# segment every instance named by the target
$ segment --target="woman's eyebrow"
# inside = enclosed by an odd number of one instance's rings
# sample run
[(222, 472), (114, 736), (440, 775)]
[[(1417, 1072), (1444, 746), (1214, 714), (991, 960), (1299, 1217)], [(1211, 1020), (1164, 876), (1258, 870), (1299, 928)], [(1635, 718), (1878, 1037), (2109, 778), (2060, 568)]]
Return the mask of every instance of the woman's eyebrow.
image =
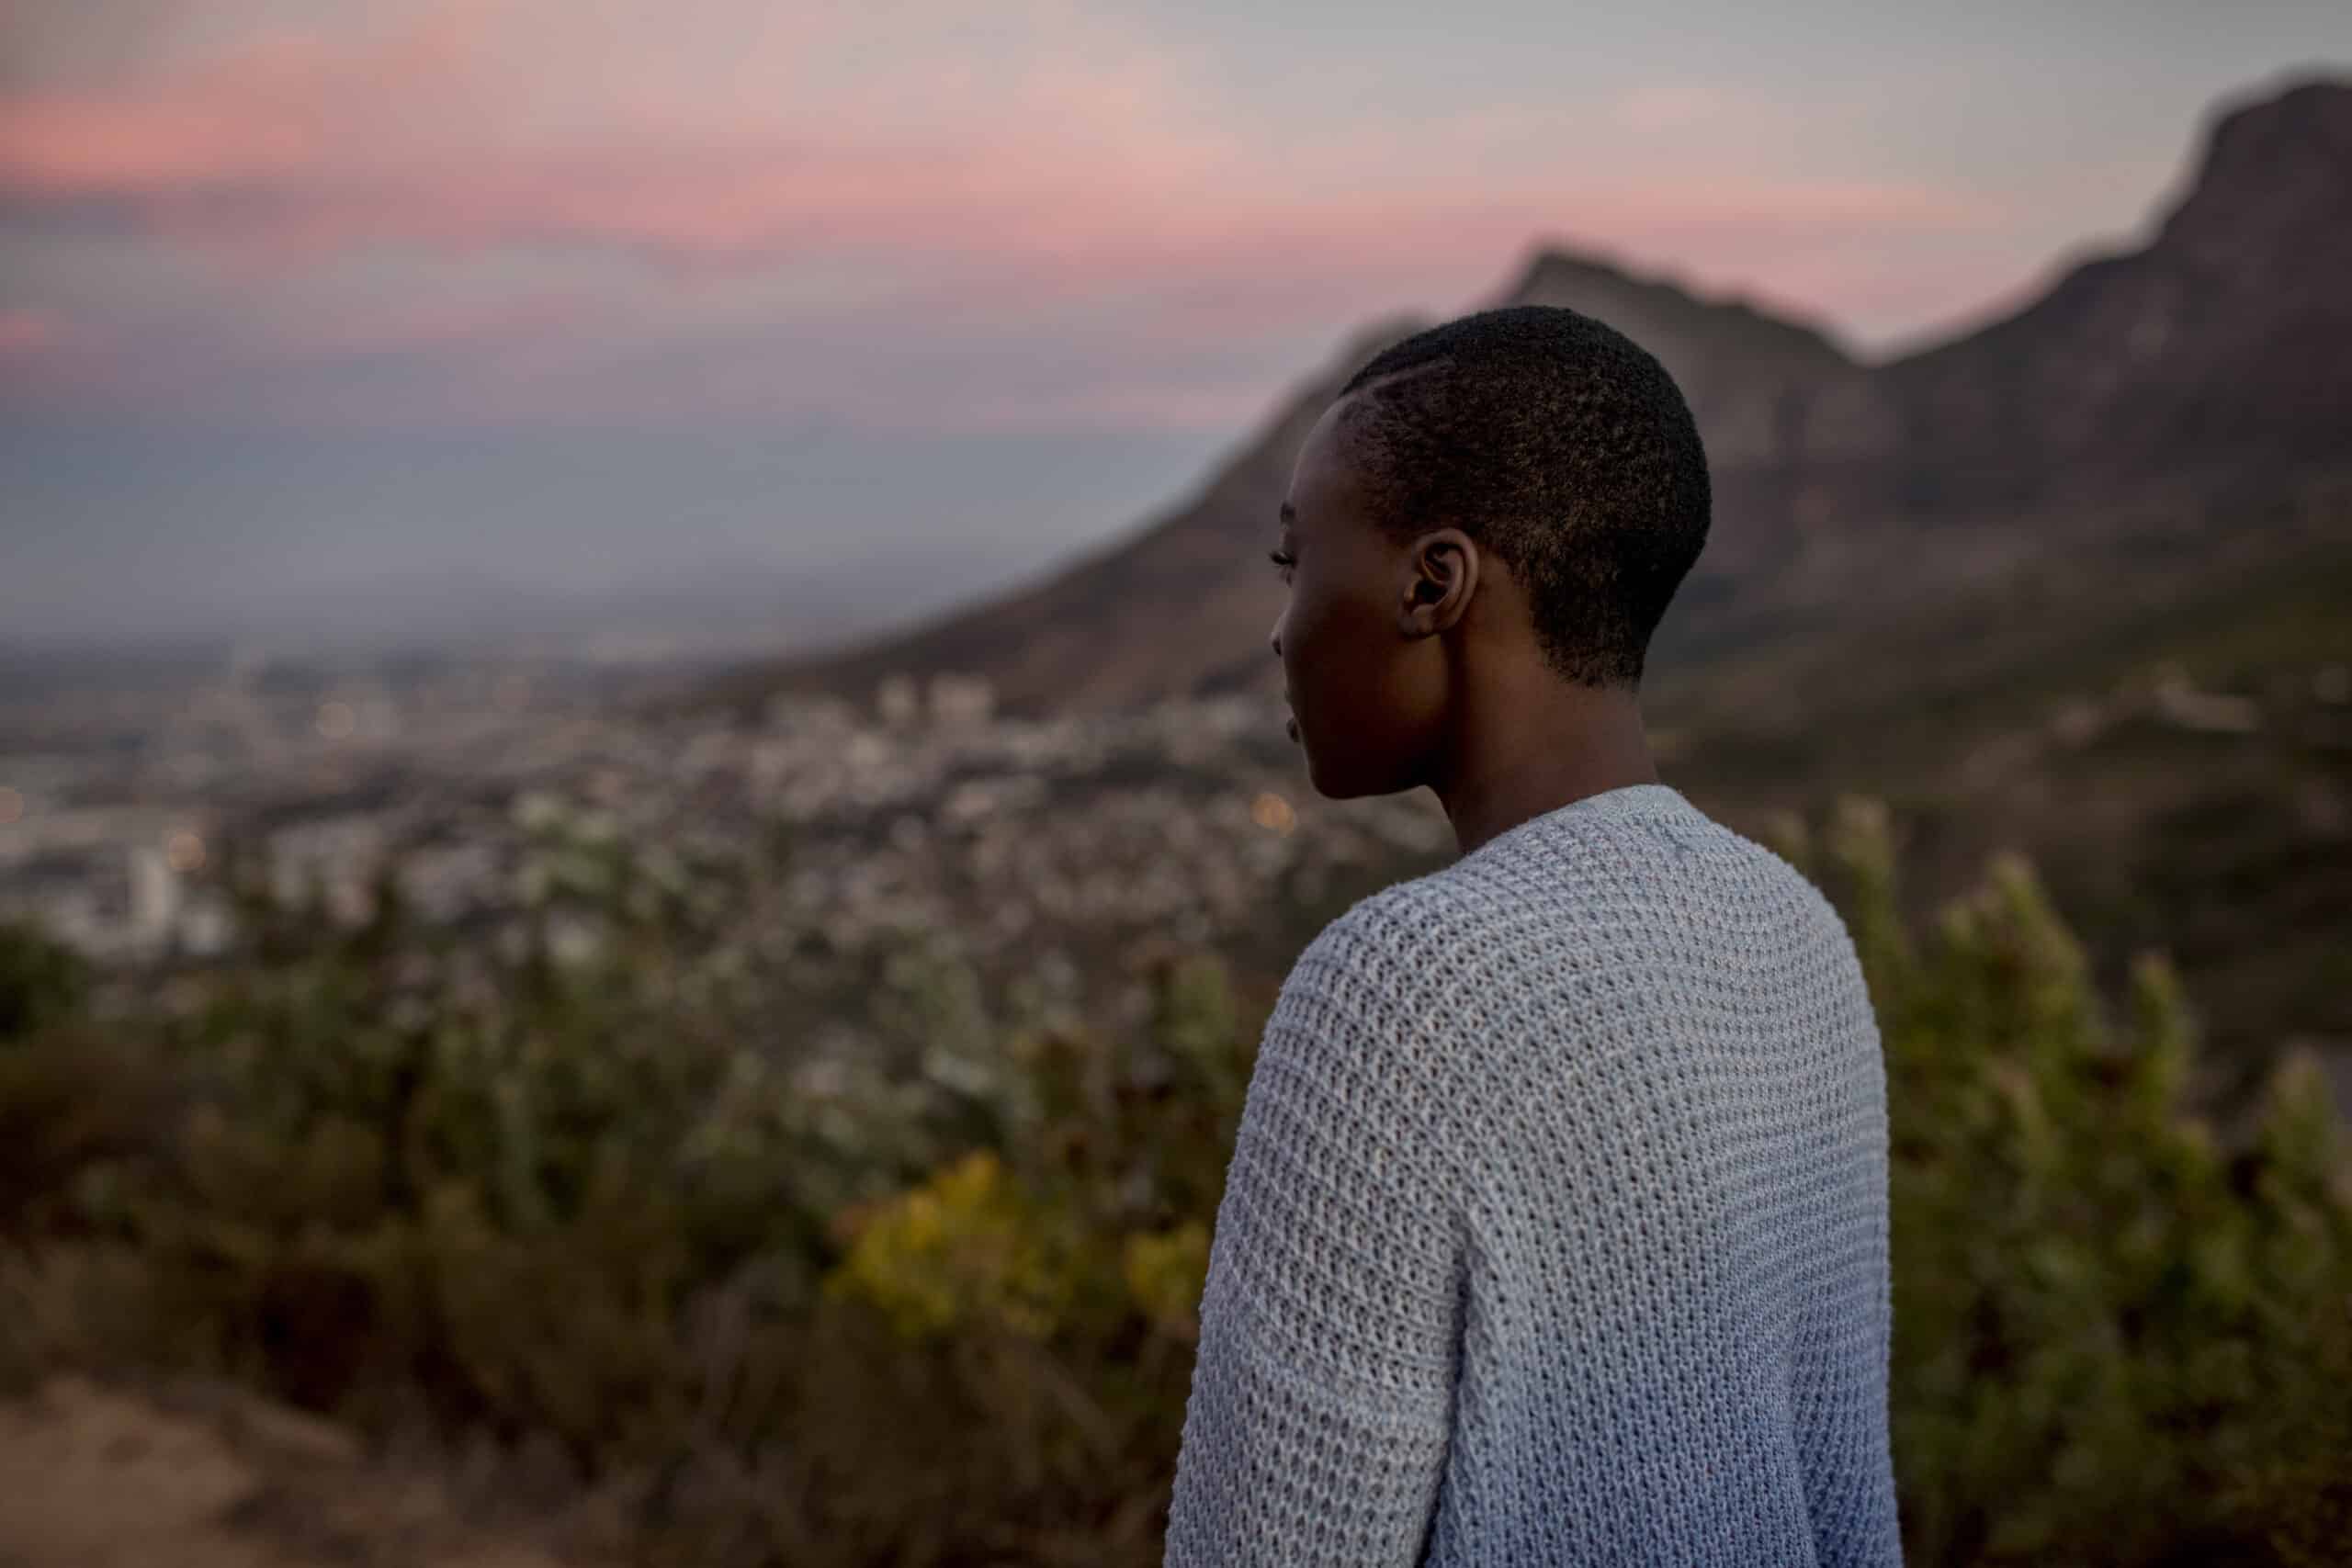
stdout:
[(1296, 512), (1292, 502), (1286, 500), (1281, 503), (1278, 512), (1278, 522), (1284, 527), (1294, 526), (1296, 521)]

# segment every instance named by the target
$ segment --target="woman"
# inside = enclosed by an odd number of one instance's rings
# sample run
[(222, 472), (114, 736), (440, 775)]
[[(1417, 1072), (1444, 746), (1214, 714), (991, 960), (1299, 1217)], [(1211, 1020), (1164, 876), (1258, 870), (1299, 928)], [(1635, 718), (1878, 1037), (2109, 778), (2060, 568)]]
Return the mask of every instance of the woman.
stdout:
[(1266, 1029), (1217, 1221), (1166, 1548), (1170, 1564), (1890, 1564), (1901, 1558), (1885, 1418), (1889, 1315), (1883, 1068), (1874, 1018), (1846, 928), (1800, 874), (1657, 781), (1636, 695), (1648, 638), (1706, 539), (1711, 489), (1688, 406), (1657, 360), (1609, 328), (1566, 310), (1531, 306), (1477, 314), (1402, 342), (1357, 374), (1311, 433), (1297, 461), (1275, 554), (1289, 596), (1272, 638), (1313, 784), (1333, 798), (1430, 786), (1463, 850), (1454, 865), (1363, 900), (1298, 959)]

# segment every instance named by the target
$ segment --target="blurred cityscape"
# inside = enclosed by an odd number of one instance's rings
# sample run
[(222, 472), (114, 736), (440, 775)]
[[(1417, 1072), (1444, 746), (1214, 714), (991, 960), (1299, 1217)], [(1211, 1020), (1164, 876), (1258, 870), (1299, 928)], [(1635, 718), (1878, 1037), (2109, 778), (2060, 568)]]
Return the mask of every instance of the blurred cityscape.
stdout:
[[(783, 898), (788, 923), (846, 953), (907, 931), (934, 932), (964, 959), (989, 966), (1011, 953), (1052, 965), (1148, 939), (1197, 945), (1250, 927), (1274, 890), (1304, 908), (1452, 842), (1443, 817), (1427, 796), (1309, 807), (1278, 701), (1256, 693), (1161, 702), (1126, 712), (1016, 719), (998, 714), (983, 678), (886, 678), (869, 702), (781, 694), (748, 719), (685, 701), (697, 671), (407, 660), (351, 669), (244, 659), (17, 679), (0, 701), (0, 914), (28, 919), (94, 960), (119, 967), (220, 955), (236, 934), (232, 866), (259, 878), (274, 897), (349, 928), (368, 920), (386, 875), (417, 919), (483, 941), (514, 943), (539, 894), (526, 851), (534, 832), (562, 820), (582, 836), (645, 845), (654, 863), (729, 860), (791, 840)], [(555, 928), (558, 953), (587, 957), (598, 935), (578, 919)]]

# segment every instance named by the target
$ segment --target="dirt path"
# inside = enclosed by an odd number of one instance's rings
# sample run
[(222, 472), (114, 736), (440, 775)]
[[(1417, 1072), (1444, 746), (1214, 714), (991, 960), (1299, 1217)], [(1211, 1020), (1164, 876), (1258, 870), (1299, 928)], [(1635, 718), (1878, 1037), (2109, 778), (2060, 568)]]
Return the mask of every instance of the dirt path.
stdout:
[(226, 1393), (172, 1409), (148, 1397), (61, 1376), (29, 1398), (0, 1402), (0, 1568), (373, 1568), (430, 1563), (448, 1568), (585, 1568), (593, 1560), (468, 1526), (431, 1476), (401, 1474), (367, 1461), (348, 1433), (308, 1416)]

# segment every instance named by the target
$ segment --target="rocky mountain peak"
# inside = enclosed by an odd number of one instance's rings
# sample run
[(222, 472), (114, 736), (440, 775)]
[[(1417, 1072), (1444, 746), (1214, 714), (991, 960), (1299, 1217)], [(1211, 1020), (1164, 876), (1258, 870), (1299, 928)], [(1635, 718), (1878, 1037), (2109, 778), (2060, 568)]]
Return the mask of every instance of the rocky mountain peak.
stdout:
[(2321, 244), (2337, 255), (2352, 240), (2352, 80), (2312, 79), (2223, 113), (2212, 124), (2199, 170), (2189, 192), (2164, 225), (2159, 245), (2195, 253), (2215, 263), (2263, 260)]
[(1590, 255), (1550, 245), (1534, 250), (1513, 285), (1492, 303), (1558, 305), (1603, 320), (1654, 353), (1681, 387), (1702, 427), (1720, 423), (1743, 401), (1794, 386), (1808, 385), (1851, 367), (1851, 360), (1826, 333), (1810, 323), (1761, 310), (1745, 298), (1711, 296), (1675, 277), (1642, 275)]

